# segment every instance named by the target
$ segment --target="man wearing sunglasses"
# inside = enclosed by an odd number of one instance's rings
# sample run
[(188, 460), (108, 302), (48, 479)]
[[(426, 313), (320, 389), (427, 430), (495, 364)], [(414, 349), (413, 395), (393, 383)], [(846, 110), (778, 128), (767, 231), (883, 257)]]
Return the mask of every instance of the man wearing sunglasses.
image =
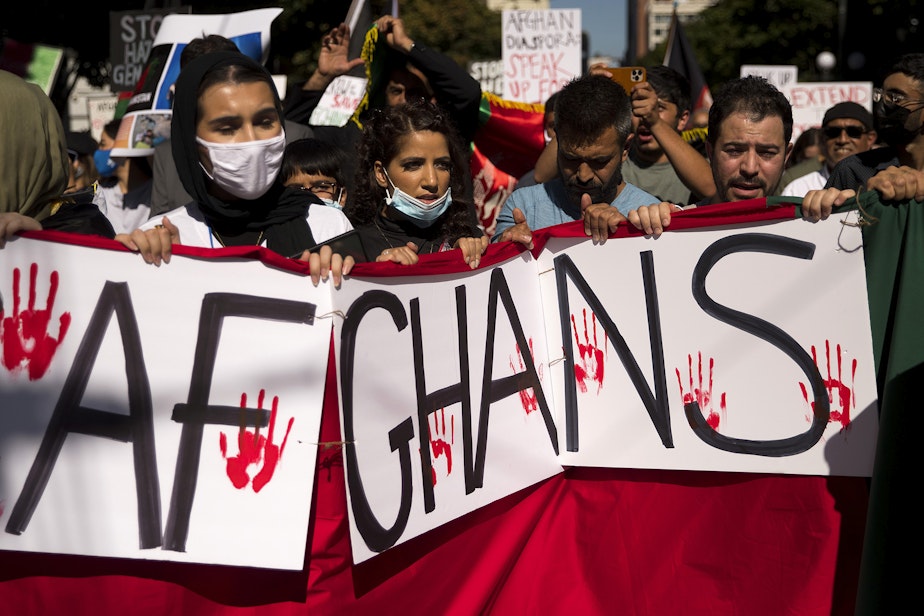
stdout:
[(880, 140), (886, 143), (889, 147), (874, 149), (846, 159), (833, 170), (825, 187), (856, 190), (866, 184), (873, 176), (889, 167), (900, 166), (919, 171), (924, 170), (924, 53), (912, 53), (901, 56), (890, 68), (880, 88), (873, 89), (873, 97), (876, 129)]
[(849, 156), (870, 150), (876, 141), (877, 134), (873, 127), (873, 118), (869, 111), (856, 102), (849, 101), (836, 104), (826, 111), (822, 123), (825, 157), (824, 163), (820, 170), (811, 172), (796, 179), (783, 188), (781, 194), (785, 196), (804, 197), (808, 191), (824, 188), (827, 181), (836, 165)]

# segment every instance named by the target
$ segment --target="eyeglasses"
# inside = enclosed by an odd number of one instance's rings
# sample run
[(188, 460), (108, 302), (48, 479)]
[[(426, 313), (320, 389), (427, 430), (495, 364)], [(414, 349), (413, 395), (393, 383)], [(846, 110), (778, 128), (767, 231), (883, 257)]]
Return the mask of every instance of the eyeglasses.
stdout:
[(339, 184), (335, 182), (320, 181), (312, 184), (311, 186), (299, 186), (300, 189), (304, 191), (309, 191), (315, 194), (324, 193), (328, 193), (332, 195), (337, 192), (339, 188)]
[(846, 132), (847, 136), (852, 139), (857, 139), (859, 138), (868, 132), (862, 127), (852, 125), (839, 127), (835, 126), (824, 127), (823, 132), (826, 139), (835, 139), (841, 136), (842, 132)]
[(913, 104), (924, 105), (924, 100), (920, 100), (908, 99), (905, 94), (898, 92), (884, 90), (881, 88), (874, 88), (872, 94), (873, 101), (877, 103), (882, 101), (889, 105), (899, 105), (903, 103), (909, 103)]

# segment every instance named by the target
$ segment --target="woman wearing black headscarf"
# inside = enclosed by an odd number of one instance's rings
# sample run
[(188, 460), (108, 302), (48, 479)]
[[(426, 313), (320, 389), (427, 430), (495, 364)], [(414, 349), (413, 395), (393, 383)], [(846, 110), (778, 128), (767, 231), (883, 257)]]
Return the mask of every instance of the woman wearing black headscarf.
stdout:
[(196, 58), (183, 68), (177, 80), (171, 129), (172, 151), (179, 176), (185, 189), (195, 199), (192, 203), (152, 219), (131, 234), (116, 236), (126, 246), (141, 253), (147, 262), (158, 264), (169, 260), (171, 243), (205, 247), (260, 245), (288, 257), (299, 257), (312, 263), (312, 276), (315, 281), (330, 269), (337, 284), (341, 273), (348, 273), (353, 261), (331, 254), (329, 248), (309, 254), (310, 247), (350, 230), (351, 224), (339, 210), (326, 207), (310, 192), (283, 186), (279, 174), (285, 142), (280, 101), (270, 74), (260, 64), (237, 52), (215, 52)]

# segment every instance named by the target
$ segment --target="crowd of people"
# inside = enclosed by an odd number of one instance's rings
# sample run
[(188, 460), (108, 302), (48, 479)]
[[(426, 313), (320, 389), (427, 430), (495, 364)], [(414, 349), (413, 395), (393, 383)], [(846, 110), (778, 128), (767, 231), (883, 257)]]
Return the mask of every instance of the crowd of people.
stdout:
[[(422, 253), (460, 249), (464, 261), (475, 268), (490, 241), (515, 241), (531, 247), (533, 230), (582, 219), (587, 235), (601, 244), (624, 221), (657, 236), (669, 223), (672, 212), (691, 207), (778, 195), (803, 198), (806, 219), (821, 220), (863, 186), (893, 199), (920, 197), (924, 180), (919, 140), (924, 54), (907, 54), (888, 70), (875, 94), (876, 116), (855, 102), (841, 102), (827, 109), (821, 126), (807, 130), (792, 144), (792, 108), (783, 94), (762, 78), (746, 77), (725, 83), (708, 112), (705, 152), (685, 141), (681, 131), (696, 125), (703, 110), (690, 109), (690, 83), (669, 66), (648, 67), (646, 79), (628, 91), (611, 79), (606, 66), (596, 65), (546, 100), (544, 152), (503, 205), (490, 239), (478, 223), (466, 153), (477, 128), (481, 91), (477, 82), (446, 56), (411, 39), (401, 19), (385, 16), (375, 26), (389, 53), (371, 80), (357, 120), (340, 127), (310, 125), (310, 118), (327, 85), (363, 62), (348, 57), (350, 29), (341, 24), (324, 37), (315, 74), (280, 98), (266, 69), (244, 56), (230, 39), (212, 33), (192, 40), (182, 49), (181, 76), (175, 85), (172, 139), (154, 148), (153, 157), (110, 157), (120, 120), (109, 121), (98, 144), (85, 134), (56, 130), (46, 145), (46, 159), (17, 160), (41, 168), (57, 163), (59, 144), (68, 163), (65, 186), (46, 172), (32, 172), (50, 182), (42, 189), (71, 208), (41, 208), (19, 196), (2, 210), (4, 238), (21, 229), (50, 228), (70, 212), (70, 228), (108, 234), (156, 265), (169, 261), (172, 243), (217, 247), (252, 243), (312, 263), (315, 282), (332, 272), (338, 284), (357, 258), (413, 264)], [(362, 254), (341, 255), (325, 243), (352, 230), (365, 249)], [(113, 232), (84, 206), (95, 204)], [(42, 108), (29, 105), (27, 116)]]

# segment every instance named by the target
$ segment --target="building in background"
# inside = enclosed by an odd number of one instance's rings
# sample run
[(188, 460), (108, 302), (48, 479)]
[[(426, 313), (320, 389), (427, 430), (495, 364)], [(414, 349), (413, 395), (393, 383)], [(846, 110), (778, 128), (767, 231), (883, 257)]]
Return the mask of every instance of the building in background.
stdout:
[(634, 25), (628, 31), (628, 46), (627, 53), (630, 64), (644, 56), (655, 47), (666, 40), (669, 33), (672, 13), (676, 10), (679, 20), (685, 24), (704, 10), (716, 4), (717, 0), (628, 0), (627, 6), (628, 16), (627, 22)]

